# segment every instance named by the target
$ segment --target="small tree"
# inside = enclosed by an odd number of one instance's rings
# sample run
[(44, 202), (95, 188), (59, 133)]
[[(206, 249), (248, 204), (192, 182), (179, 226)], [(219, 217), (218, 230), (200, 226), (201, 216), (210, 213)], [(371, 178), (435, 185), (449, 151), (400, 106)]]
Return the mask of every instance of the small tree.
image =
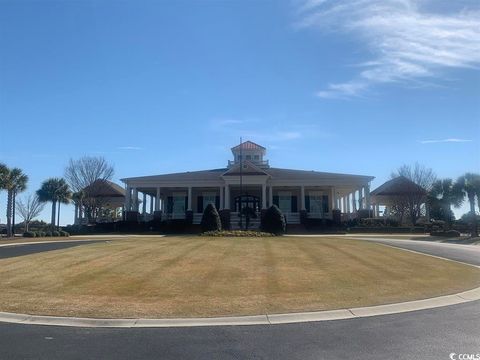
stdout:
[(26, 200), (18, 199), (16, 202), (16, 208), (20, 216), (23, 220), (24, 224), (24, 232), (29, 231), (29, 225), (32, 220), (40, 214), (44, 207), (44, 203), (40, 203), (38, 196), (30, 194), (24, 199)]
[(95, 196), (95, 191), (104, 186), (105, 181), (111, 180), (114, 174), (114, 168), (104, 157), (93, 157), (85, 156), (78, 159), (71, 159), (65, 170), (65, 178), (73, 192), (80, 195), (73, 198), (73, 202), (80, 207), (84, 209), (85, 214), (90, 223), (96, 215), (105, 204), (103, 198)]
[(262, 219), (262, 231), (272, 233), (278, 235), (285, 233), (286, 229), (286, 225), (284, 216), (280, 209), (276, 205), (272, 205), (271, 207), (266, 210)]
[(208, 204), (205, 209), (202, 216), (201, 224), (201, 228), (202, 232), (213, 231), (218, 231), (222, 229), (221, 224), (221, 220), (219, 214), (217, 210), (213, 204)]

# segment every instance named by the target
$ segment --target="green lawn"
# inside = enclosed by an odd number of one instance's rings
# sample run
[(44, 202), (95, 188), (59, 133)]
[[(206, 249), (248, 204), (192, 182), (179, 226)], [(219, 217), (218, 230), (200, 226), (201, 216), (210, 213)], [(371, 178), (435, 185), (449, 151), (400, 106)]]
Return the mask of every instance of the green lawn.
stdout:
[(175, 237), (162, 237), (123, 238), (106, 243), (88, 244), (72, 248), (0, 260), (0, 311), (53, 315), (99, 317), (160, 317), (242, 315), (322, 310), (381, 304), (425, 298), (458, 292), (480, 286), (480, 270), (464, 265), (387, 247), (373, 243), (339, 238), (289, 237), (259, 238), (208, 238), (196, 236)]

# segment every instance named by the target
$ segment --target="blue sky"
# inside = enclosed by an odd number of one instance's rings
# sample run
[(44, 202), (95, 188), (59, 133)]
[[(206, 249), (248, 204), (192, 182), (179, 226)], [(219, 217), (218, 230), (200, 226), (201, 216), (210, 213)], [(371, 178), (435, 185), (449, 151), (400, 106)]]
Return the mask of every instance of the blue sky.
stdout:
[[(235, 1), (1, 1), (0, 5), (0, 161), (23, 169), (31, 178), (26, 194), (36, 190), (45, 178), (62, 175), (69, 158), (91, 155), (103, 156), (115, 165), (115, 180), (124, 177), (223, 167), (231, 156), (229, 149), (242, 137), (266, 146), (271, 165), (280, 167), (375, 175), (374, 188), (387, 179), (394, 168), (417, 161), (433, 168), (439, 177), (456, 177), (467, 171), (480, 171), (480, 5), (474, 1), (383, 0)], [(73, 221), (73, 208), (65, 207), (61, 223)], [(0, 195), (0, 221), (5, 222), (5, 196)], [(49, 220), (48, 206), (41, 217)]]

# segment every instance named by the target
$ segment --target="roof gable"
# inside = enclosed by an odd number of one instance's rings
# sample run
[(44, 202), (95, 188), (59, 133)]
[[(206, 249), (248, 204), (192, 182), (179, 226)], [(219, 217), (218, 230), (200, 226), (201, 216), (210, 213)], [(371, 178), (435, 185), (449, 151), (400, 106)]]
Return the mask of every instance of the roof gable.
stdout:
[(236, 146), (231, 148), (232, 151), (241, 150), (239, 149), (246, 150), (266, 150), (266, 148), (251, 141), (246, 141)]

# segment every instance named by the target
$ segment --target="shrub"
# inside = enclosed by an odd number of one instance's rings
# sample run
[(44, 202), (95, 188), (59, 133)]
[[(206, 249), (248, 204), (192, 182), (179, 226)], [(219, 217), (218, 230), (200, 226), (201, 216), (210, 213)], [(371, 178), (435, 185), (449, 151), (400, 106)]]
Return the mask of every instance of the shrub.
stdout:
[(60, 231), (60, 236), (67, 237), (71, 236), (70, 235), (67, 231)]
[(221, 221), (222, 229), (227, 230), (231, 229), (230, 228), (231, 218), (230, 209), (223, 209), (219, 211), (219, 213)]
[(203, 213), (201, 223), (201, 228), (202, 232), (213, 231), (217, 231), (221, 230), (221, 222), (220, 217), (214, 205), (212, 204), (208, 204)]
[(261, 223), (262, 231), (273, 234), (278, 235), (285, 233), (286, 227), (285, 219), (280, 209), (276, 205), (272, 205), (264, 214)]
[(185, 216), (185, 220), (188, 225), (191, 225), (193, 222), (193, 214), (194, 214), (192, 210), (187, 210)]
[(46, 232), (44, 231), (39, 231), (37, 232), (36, 233), (36, 237), (44, 237), (46, 236)]
[(25, 237), (32, 238), (37, 236), (37, 234), (35, 232), (31, 231), (27, 231), (25, 232), (24, 232), (23, 236)]
[(60, 236), (60, 232), (58, 231), (53, 231), (52, 234), (53, 237), (59, 237)]
[(47, 231), (46, 233), (45, 231), (45, 236), (48, 237), (52, 237), (53, 235), (51, 231)]

